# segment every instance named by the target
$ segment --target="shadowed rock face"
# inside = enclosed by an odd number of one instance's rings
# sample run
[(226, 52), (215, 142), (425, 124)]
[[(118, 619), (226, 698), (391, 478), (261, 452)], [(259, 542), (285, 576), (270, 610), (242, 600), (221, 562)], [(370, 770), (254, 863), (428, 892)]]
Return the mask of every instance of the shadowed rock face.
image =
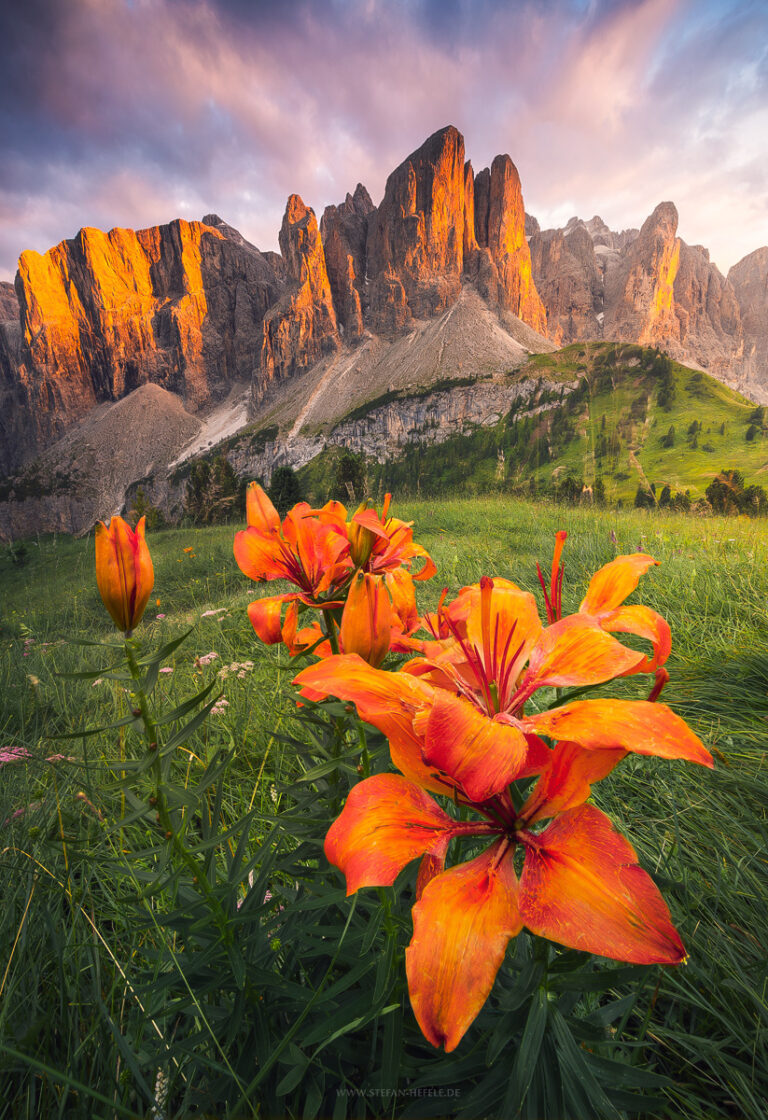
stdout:
[(768, 247), (762, 247), (745, 257), (729, 270), (728, 281), (732, 287), (740, 310), (743, 336), (743, 352), (741, 365), (746, 382), (765, 383), (768, 366)]
[(563, 230), (534, 231), (530, 239), (532, 269), (538, 291), (547, 310), (548, 336), (560, 346), (578, 339), (586, 340), (600, 337), (601, 329), (598, 317), (602, 310), (603, 287), (592, 241), (583, 224), (578, 224), (568, 233)]
[(320, 230), (330, 285), (339, 325), (348, 341), (357, 341), (363, 334), (363, 302), (365, 286), (366, 248), (369, 216), (375, 209), (366, 188), (359, 183), (353, 195), (347, 194), (344, 204), (326, 207), (320, 225)]
[(278, 303), (267, 311), (263, 321), (259, 368), (252, 382), (254, 399), (261, 401), (271, 383), (308, 368), (341, 345), (321, 237), (313, 210), (305, 205), (298, 195), (290, 195), (279, 235), (279, 242), (288, 277), (287, 288)]

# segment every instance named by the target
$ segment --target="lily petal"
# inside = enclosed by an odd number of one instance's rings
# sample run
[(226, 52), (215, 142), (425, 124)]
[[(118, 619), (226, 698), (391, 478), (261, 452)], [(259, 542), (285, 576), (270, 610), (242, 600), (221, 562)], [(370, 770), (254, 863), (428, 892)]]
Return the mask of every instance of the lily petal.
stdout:
[(530, 693), (543, 686), (558, 687), (591, 685), (604, 682), (629, 671), (646, 659), (643, 654), (629, 649), (608, 634), (591, 618), (581, 615), (571, 615), (544, 629), (536, 646), (532, 651), (527, 671), (520, 689)]
[(661, 615), (644, 605), (631, 605), (620, 607), (599, 620), (601, 627), (610, 632), (632, 633), (651, 642), (654, 650), (652, 658), (646, 658), (631, 672), (654, 672), (657, 667), (664, 665), (671, 651), (671, 633), (669, 625)]
[(486, 1001), (504, 957), (509, 940), (520, 932), (522, 925), (516, 901), (517, 882), (510, 854), (504, 854), (503, 840), (471, 861), (454, 867), (431, 880), (413, 910), (414, 934), (405, 956), (411, 1004), (422, 1032), (435, 1047), (444, 1043), (447, 1053), (456, 1047)]
[(268, 536), (277, 536), (280, 531), (281, 522), (278, 512), (264, 490), (257, 482), (253, 481), (248, 485), (246, 493), (246, 517), (247, 525)]
[(310, 700), (331, 695), (355, 703), (360, 718), (378, 728), (389, 739), (391, 759), (400, 772), (423, 788), (439, 793), (450, 792), (451, 784), (435, 777), (422, 758), (423, 737), (414, 730), (414, 719), (431, 704), (434, 689), (409, 674), (388, 672), (371, 667), (356, 654), (332, 656), (301, 671), (293, 681)]
[(424, 761), (434, 766), (454, 779), (465, 791), (470, 801), (481, 802), (504, 789), (522, 770), (526, 762), (528, 747), (525, 735), (521, 729), (491, 719), (478, 710), (468, 701), (438, 689), (427, 720), (423, 753)]
[(600, 568), (591, 579), (586, 595), (580, 607), (580, 612), (593, 615), (616, 609), (636, 588), (640, 578), (651, 567), (660, 563), (647, 554), (636, 553), (618, 557)]
[(712, 768), (714, 764), (711, 755), (685, 722), (665, 704), (645, 701), (597, 699), (580, 701), (534, 715), (525, 721), (538, 733), (554, 738), (572, 741), (589, 750), (618, 749), (670, 759), (684, 759)]
[(383, 773), (364, 780), (352, 788), (342, 812), (327, 834), (325, 845), (326, 858), (345, 874), (348, 895), (362, 887), (391, 885), (405, 866), (415, 858), (428, 853), (445, 856), (448, 841), (456, 831), (465, 831), (463, 825), (448, 816), (423, 790), (400, 775)]
[(250, 603), (246, 611), (250, 621), (258, 637), (266, 644), (277, 644), (283, 640), (281, 621), (281, 613), (283, 604), (297, 598), (293, 593), (286, 593), (281, 595), (263, 598)]
[(671, 921), (668, 908), (650, 877), (639, 867), (634, 849), (613, 827), (608, 817), (592, 806), (581, 806), (560, 815), (545, 831), (533, 838), (527, 848), (519, 891), (519, 909), (526, 927), (536, 934), (573, 948), (631, 963), (679, 964), (686, 958), (685, 949)]
[(612, 750), (590, 751), (570, 742), (558, 742), (550, 754), (549, 763), (518, 815), (530, 825), (541, 819), (551, 817), (582, 804), (591, 794), (591, 784), (604, 778), (628, 753), (620, 749)]

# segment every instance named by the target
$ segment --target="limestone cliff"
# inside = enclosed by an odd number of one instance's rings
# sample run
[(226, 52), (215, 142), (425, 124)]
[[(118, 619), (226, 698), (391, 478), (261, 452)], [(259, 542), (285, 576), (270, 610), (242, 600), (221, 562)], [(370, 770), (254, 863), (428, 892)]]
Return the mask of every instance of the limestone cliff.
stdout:
[(279, 242), (288, 277), (288, 287), (278, 303), (267, 311), (263, 321), (259, 368), (253, 379), (254, 396), (257, 401), (262, 399), (271, 383), (313, 366), (326, 354), (338, 348), (340, 340), (321, 236), (313, 210), (305, 205), (298, 195), (290, 195), (279, 235)]
[[(535, 330), (546, 333), (546, 313), (532, 277), (530, 252), (525, 232), (525, 213), (519, 176), (516, 167), (508, 155), (499, 155), (494, 159), (489, 173), (481, 172), (477, 177), (482, 184), (477, 193), (481, 200), (475, 208), (475, 228), (478, 245), (487, 249), (493, 269), (487, 270), (485, 283), (490, 290), (491, 301), (516, 315)], [(491, 286), (495, 279), (495, 293)]]
[(592, 240), (583, 224), (579, 223), (570, 230), (536, 230), (530, 238), (532, 270), (538, 291), (547, 310), (548, 336), (560, 346), (572, 341), (599, 338), (601, 333), (600, 320), (603, 309), (603, 284)]
[[(587, 222), (574, 218), (561, 230), (534, 231), (530, 238), (534, 279), (548, 312), (549, 336), (559, 343), (604, 338), (656, 346), (685, 363), (699, 366), (743, 391), (760, 398), (767, 391), (757, 383), (767, 379), (766, 358), (757, 341), (752, 349), (745, 343), (740, 302), (734, 281), (740, 276), (739, 265), (726, 280), (701, 246), (689, 246), (677, 236), (678, 214), (671, 201), (658, 205), (639, 231), (631, 229), (614, 234), (597, 215)], [(760, 334), (759, 311), (750, 330), (756, 339)]]
[(762, 247), (745, 257), (730, 269), (727, 280), (733, 289), (740, 311), (743, 342), (743, 350), (732, 363), (731, 375), (741, 375), (744, 390), (748, 393), (758, 386), (765, 391), (768, 366), (768, 247)]
[(410, 318), (430, 318), (441, 313), (457, 299), (461, 286), (464, 232), (464, 139), (455, 128), (449, 127), (436, 132), (388, 177), (382, 202), (370, 218), (367, 248), (367, 272), (372, 281), (369, 296), (369, 324), (374, 332), (388, 333), (405, 326)]
[(348, 341), (353, 342), (359, 340), (363, 333), (363, 307), (366, 261), (366, 246), (369, 216), (375, 209), (366, 188), (359, 183), (353, 195), (347, 194), (345, 201), (339, 205), (326, 207), (320, 223), (320, 231), (331, 290), (339, 326)]
[(179, 220), (140, 231), (114, 229), (108, 233), (88, 228), (45, 253), (23, 252), (16, 280), (20, 334), (12, 362), (8, 360), (8, 338), (3, 341), (4, 399), (0, 401), (0, 434), (4, 435), (1, 467), (9, 471), (103, 401), (116, 400), (148, 381), (178, 394), (193, 412), (221, 396), (232, 381), (251, 376), (262, 319), (284, 286), (278, 271), (256, 248), (208, 224)]

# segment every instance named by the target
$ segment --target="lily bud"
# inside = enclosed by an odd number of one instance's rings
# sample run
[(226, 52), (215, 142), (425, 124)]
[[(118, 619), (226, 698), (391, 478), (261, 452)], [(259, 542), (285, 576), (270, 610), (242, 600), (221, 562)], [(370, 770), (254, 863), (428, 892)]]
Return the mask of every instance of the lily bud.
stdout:
[(376, 669), (381, 664), (390, 648), (392, 624), (392, 610), (388, 594), (382, 578), (358, 571), (353, 580), (343, 612), (340, 630), (341, 647), (345, 653), (356, 653)]
[(105, 606), (118, 628), (129, 635), (142, 617), (153, 587), (154, 575), (151, 557), (145, 539), (145, 517), (140, 518), (135, 531), (120, 517), (113, 517), (108, 527), (100, 521), (96, 527), (95, 544), (97, 585)]
[(382, 535), (383, 529), (379, 517), (366, 500), (360, 505), (347, 526), (347, 533), (350, 544), (350, 557), (355, 567), (362, 568), (366, 565), (378, 536)]

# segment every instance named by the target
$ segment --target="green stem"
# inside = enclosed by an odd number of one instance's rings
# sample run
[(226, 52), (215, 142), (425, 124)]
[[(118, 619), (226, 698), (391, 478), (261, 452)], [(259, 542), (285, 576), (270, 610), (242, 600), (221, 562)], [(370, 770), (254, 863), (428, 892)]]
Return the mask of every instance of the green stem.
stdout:
[(143, 688), (141, 671), (136, 658), (132, 641), (126, 637), (125, 645), (126, 659), (135, 685), (134, 694), (137, 699), (148, 751), (153, 754), (152, 769), (154, 780), (154, 797), (158, 823), (166, 838), (191, 874), (194, 882), (198, 885), (206, 899), (225, 943), (231, 946), (233, 938), (225, 912), (215, 895), (203, 867), (184, 842), (174, 824), (164, 791), (161, 756), (157, 739), (157, 725), (152, 717), (147, 696)]
[(333, 653), (338, 655), (340, 651), (336, 631), (336, 624), (331, 610), (323, 610), (322, 612), (326, 631), (331, 647)]

